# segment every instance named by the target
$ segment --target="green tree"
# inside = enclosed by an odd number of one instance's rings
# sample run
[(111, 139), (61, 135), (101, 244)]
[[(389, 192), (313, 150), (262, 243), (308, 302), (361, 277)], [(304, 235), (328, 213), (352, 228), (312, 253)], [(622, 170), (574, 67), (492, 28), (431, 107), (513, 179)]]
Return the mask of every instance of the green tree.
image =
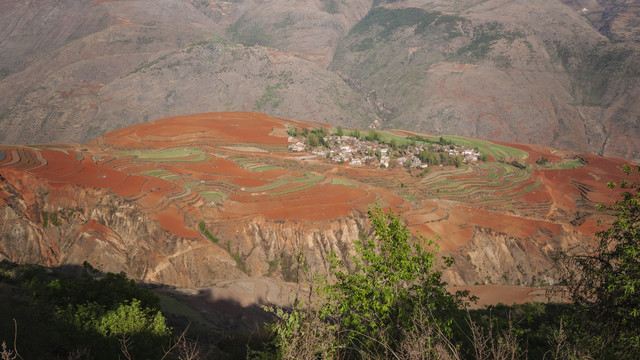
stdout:
[(463, 157), (459, 155), (455, 158), (455, 164), (456, 168), (458, 168), (462, 166), (463, 162)]
[(344, 135), (343, 128), (341, 126), (337, 126), (335, 134), (335, 136), (340, 136), (340, 137)]
[(307, 137), (307, 144), (312, 147), (316, 147), (321, 145), (321, 141), (318, 136), (317, 134), (313, 133)]
[(540, 157), (540, 158), (536, 160), (536, 163), (541, 166), (543, 166), (547, 164), (549, 160), (547, 159), (549, 158), (544, 157)]
[[(334, 323), (338, 323), (342, 334), (343, 346), (351, 349), (357, 353), (365, 352), (383, 355), (397, 346), (405, 331), (411, 327), (417, 310), (426, 311), (432, 315), (429, 319), (439, 328), (445, 332), (449, 332), (450, 318), (461, 303), (463, 294), (452, 295), (447, 292), (435, 254), (437, 247), (434, 242), (420, 236), (414, 237), (401, 219), (391, 212), (387, 214), (378, 208), (368, 212), (373, 233), (356, 241), (355, 245), (356, 255), (351, 259), (352, 269), (348, 270), (342, 262), (334, 258), (332, 266), (336, 279), (335, 283), (324, 286), (322, 290), (326, 301), (321, 313)], [(452, 266), (453, 258), (444, 258), (445, 267)]]
[(609, 359), (640, 359), (640, 184), (637, 180), (640, 168), (623, 165), (623, 169), (628, 176), (635, 174), (636, 181), (622, 180), (619, 184), (611, 183), (607, 184), (612, 189), (618, 187), (624, 189), (619, 200), (610, 205), (599, 205), (598, 208), (611, 216), (613, 221), (607, 229), (597, 233), (598, 244), (595, 249), (584, 254), (563, 255), (563, 264), (567, 265), (565, 279), (576, 309), (577, 339), (593, 352), (596, 358)]

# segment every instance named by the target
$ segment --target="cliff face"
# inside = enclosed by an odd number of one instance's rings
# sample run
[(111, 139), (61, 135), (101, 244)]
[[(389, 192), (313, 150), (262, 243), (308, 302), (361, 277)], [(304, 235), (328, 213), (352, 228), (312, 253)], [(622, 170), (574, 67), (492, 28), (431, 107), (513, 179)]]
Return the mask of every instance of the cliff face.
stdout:
[(349, 255), (353, 250), (353, 241), (360, 236), (360, 232), (366, 229), (366, 217), (358, 215), (349, 216), (316, 224), (305, 222), (287, 221), (275, 222), (266, 220), (260, 217), (248, 220), (226, 224), (220, 229), (221, 235), (228, 239), (235, 247), (232, 252), (237, 253), (250, 276), (267, 276), (276, 275), (287, 281), (295, 281), (299, 279), (306, 279), (313, 273), (325, 275), (330, 274), (328, 256), (334, 254), (344, 260), (349, 260)]
[(138, 209), (136, 205), (108, 191), (77, 186), (58, 187), (49, 185), (34, 177), (4, 170), (0, 191), (3, 204), (0, 208), (1, 229), (0, 238), (0, 257), (7, 260), (22, 263), (32, 263), (50, 266), (77, 265), (87, 261), (102, 271), (118, 272), (124, 271), (131, 277), (145, 281), (185, 287), (203, 287), (218, 279), (241, 278), (245, 276), (236, 266), (235, 262), (228, 253), (204, 239), (189, 239), (174, 235)]

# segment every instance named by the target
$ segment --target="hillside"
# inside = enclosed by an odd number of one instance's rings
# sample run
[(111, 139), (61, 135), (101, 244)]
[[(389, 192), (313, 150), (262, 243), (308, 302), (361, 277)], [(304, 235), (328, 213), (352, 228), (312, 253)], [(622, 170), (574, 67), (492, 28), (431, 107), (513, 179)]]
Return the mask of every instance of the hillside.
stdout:
[(287, 147), (297, 141), (287, 134), (292, 128), (314, 130), (327, 125), (280, 119), (256, 113), (212, 113), (168, 118), (117, 130), (84, 144), (51, 144), (0, 147), (0, 259), (54, 266), (81, 264), (85, 259), (103, 271), (126, 272), (135, 279), (181, 287), (211, 287), (226, 280), (267, 277), (294, 282), (312, 273), (328, 273), (327, 255), (334, 252), (346, 261), (354, 239), (367, 230), (366, 211), (375, 205), (402, 214), (411, 229), (431, 238), (438, 234), (442, 254), (453, 255), (457, 263), (444, 277), (453, 285), (489, 284), (538, 286), (555, 283), (557, 276), (552, 267), (552, 251), (591, 242), (600, 217), (592, 205), (608, 201), (614, 194), (605, 187), (606, 182), (620, 177), (620, 160), (570, 153), (533, 145), (502, 144), (454, 136), (419, 135), (400, 131), (378, 132), (379, 140), (367, 143), (379, 149), (392, 141), (399, 149), (389, 151), (396, 154), (413, 145), (427, 146), (432, 141), (447, 141), (453, 147), (476, 148), (488, 158), (455, 166), (432, 166), (423, 171), (392, 164), (388, 167), (336, 163), (308, 151), (294, 152)]
[(169, 116), (210, 111), (259, 111), (275, 116), (354, 127), (394, 128), (552, 146), (560, 149), (640, 160), (640, 146), (635, 138), (640, 131), (638, 103), (640, 58), (638, 2), (629, 0), (544, 0), (533, 3), (525, 0), (504, 0), (443, 2), (438, 0), (377, 1), (308, 0), (293, 2), (283, 0), (191, 1), (175, 0), (93, 1), (55, 2), (32, 0), (24, 2), (0, 2), (0, 143), (84, 142), (115, 129)]
[[(361, 126), (376, 114), (336, 75), (319, 66), (292, 53), (264, 47), (247, 47), (226, 40), (224, 32), (216, 32), (220, 25), (189, 3), (181, 0), (156, 0), (56, 3), (34, 0), (25, 3), (3, 2), (0, 8), (0, 142), (11, 144), (42, 142), (84, 142), (109, 131), (163, 117), (198, 112), (233, 110), (258, 110), (276, 115)], [(74, 17), (74, 21), (66, 22), (68, 16)]]
[(376, 105), (383, 127), (404, 127), (419, 131), (456, 134), (495, 140), (550, 145), (558, 148), (638, 159), (635, 135), (639, 133), (637, 97), (639, 93), (640, 48), (637, 42), (609, 39), (599, 32), (579, 13), (555, 0), (531, 1), (474, 1), (450, 2), (416, 1), (390, 2), (376, 7), (342, 39), (331, 67)]

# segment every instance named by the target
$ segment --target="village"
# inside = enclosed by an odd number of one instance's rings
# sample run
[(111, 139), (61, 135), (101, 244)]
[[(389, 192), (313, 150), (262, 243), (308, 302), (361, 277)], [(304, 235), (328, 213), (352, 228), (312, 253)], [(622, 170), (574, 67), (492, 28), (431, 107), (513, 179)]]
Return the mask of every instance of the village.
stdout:
[(294, 131), (289, 138), (289, 150), (296, 152), (309, 152), (319, 157), (323, 157), (335, 163), (386, 168), (401, 166), (409, 169), (413, 168), (424, 169), (435, 166), (454, 166), (459, 167), (463, 164), (469, 164), (483, 159), (483, 155), (477, 149), (456, 145), (450, 141), (440, 138), (440, 142), (433, 142), (426, 139), (412, 140), (407, 143), (398, 145), (394, 140), (385, 143), (377, 133), (372, 131), (366, 136), (360, 136), (359, 132), (349, 135), (344, 135), (340, 130), (337, 134), (327, 135), (320, 131), (300, 133)]

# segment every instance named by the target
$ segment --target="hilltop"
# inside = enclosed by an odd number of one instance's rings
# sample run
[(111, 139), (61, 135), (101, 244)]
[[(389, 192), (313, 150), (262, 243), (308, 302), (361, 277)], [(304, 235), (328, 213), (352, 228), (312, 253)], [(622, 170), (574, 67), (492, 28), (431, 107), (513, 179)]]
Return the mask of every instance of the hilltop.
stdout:
[(355, 239), (368, 229), (365, 213), (375, 205), (401, 214), (408, 222), (410, 230), (432, 238), (438, 234), (441, 254), (455, 257), (455, 267), (443, 275), (451, 285), (501, 285), (540, 286), (552, 284), (558, 279), (550, 258), (554, 251), (592, 242), (600, 216), (593, 208), (593, 204), (608, 202), (614, 194), (604, 185), (621, 177), (621, 160), (567, 152), (534, 145), (496, 143), (471, 138), (410, 133), (405, 131), (377, 131), (368, 145), (382, 147), (395, 142), (398, 151), (446, 142), (448, 147), (473, 149), (486, 158), (456, 165), (432, 165), (430, 171), (397, 165), (385, 167), (345, 162), (339, 163), (310, 151), (292, 151), (289, 147), (299, 141), (286, 132), (295, 129), (311, 134), (323, 131), (329, 139), (338, 129), (325, 124), (280, 119), (256, 113), (231, 112), (201, 114), (168, 118), (113, 131), (84, 144), (48, 144), (0, 147), (0, 257), (11, 261), (56, 266), (82, 264), (86, 260), (103, 271), (125, 272), (131, 277), (148, 282), (187, 288), (207, 288), (240, 282), (239, 288), (260, 288), (269, 298), (287, 298), (273, 281), (255, 280), (265, 277), (288, 282), (303, 280), (311, 273), (327, 274), (327, 256), (332, 252), (347, 261)]
[(284, 118), (314, 121), (352, 128), (403, 129), (440, 135), (450, 134), (508, 142), (533, 143), (571, 151), (640, 160), (638, 95), (640, 59), (638, 2), (619, 0), (503, 0), (446, 2), (435, 0), (378, 1), (370, 0), (238, 1), (164, 0), (50, 2), (35, 0), (23, 2), (0, 2), (0, 144), (21, 144), (31, 142), (86, 142), (109, 131), (165, 117), (209, 111), (257, 111)]

